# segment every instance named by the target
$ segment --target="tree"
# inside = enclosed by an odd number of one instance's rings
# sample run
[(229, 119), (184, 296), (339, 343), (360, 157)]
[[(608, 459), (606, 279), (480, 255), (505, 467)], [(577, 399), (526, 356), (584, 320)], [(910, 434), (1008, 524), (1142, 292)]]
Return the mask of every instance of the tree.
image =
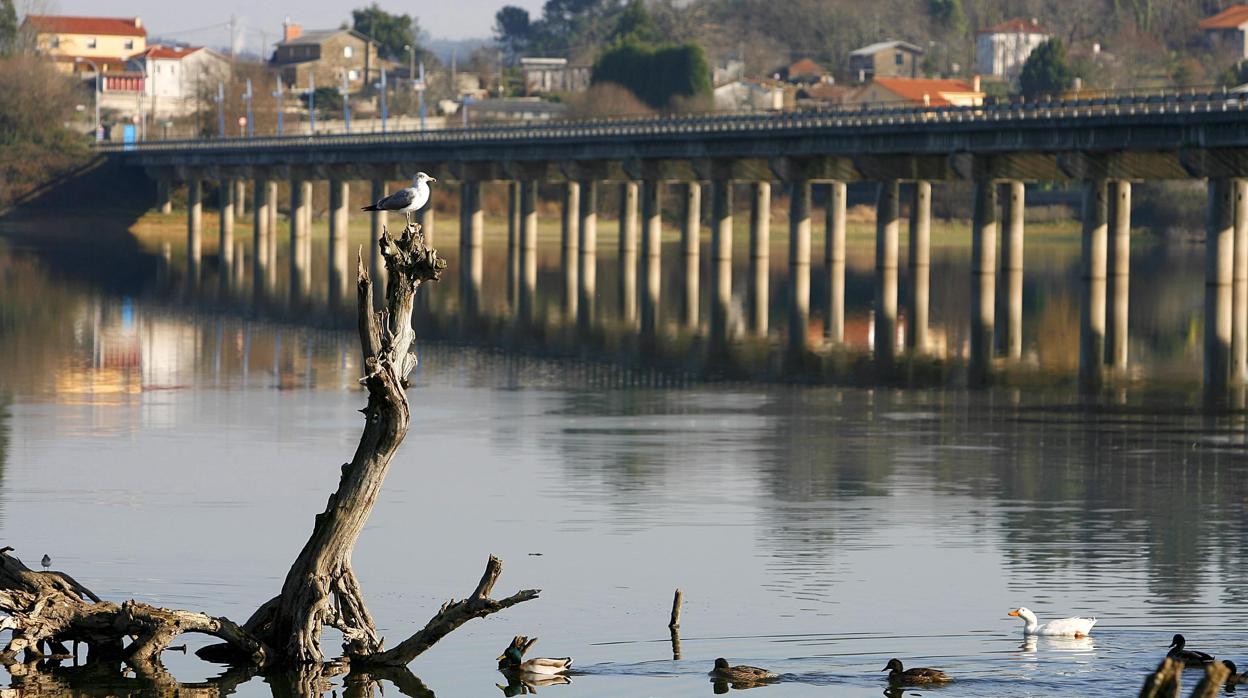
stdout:
[(1020, 90), (1026, 98), (1033, 99), (1041, 95), (1059, 93), (1067, 89), (1073, 81), (1074, 75), (1068, 64), (1064, 45), (1060, 39), (1054, 38), (1042, 43), (1034, 49), (1025, 62), (1019, 78)]
[(13, 0), (0, 0), (0, 56), (8, 56), (16, 51), (18, 26), (16, 12)]
[(631, 0), (620, 13), (616, 19), (614, 28), (610, 37), (613, 42), (634, 41), (641, 43), (654, 43), (660, 41), (662, 37), (654, 23), (653, 19), (642, 0)]
[(527, 47), (532, 37), (532, 24), (529, 12), (521, 7), (506, 5), (496, 13), (495, 18), (494, 30), (496, 42), (500, 44), (508, 57), (508, 61), (514, 64), (521, 54)]
[(632, 41), (626, 41), (602, 54), (594, 64), (592, 72), (592, 84), (614, 83), (627, 88), (653, 109), (670, 109), (674, 98), (703, 96), (710, 93), (710, 68), (704, 51), (697, 43), (655, 48), (644, 46)]
[(389, 13), (382, 9), (375, 2), (365, 8), (352, 10), (352, 28), (376, 41), (381, 55), (395, 60), (406, 57), (406, 46), (416, 46), (419, 29), (418, 21), (407, 14), (398, 15)]

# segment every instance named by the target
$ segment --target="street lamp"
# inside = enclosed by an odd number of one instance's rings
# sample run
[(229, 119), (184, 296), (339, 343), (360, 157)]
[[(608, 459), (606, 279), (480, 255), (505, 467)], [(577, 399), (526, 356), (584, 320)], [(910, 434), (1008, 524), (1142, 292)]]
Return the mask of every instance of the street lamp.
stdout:
[(223, 81), (219, 81), (217, 94), (214, 100), (217, 104), (218, 120), (218, 128), (219, 138), (226, 138), (224, 111), (224, 88)]
[(282, 79), (279, 74), (276, 79), (276, 88), (272, 95), (276, 101), (276, 113), (277, 117), (276, 126), (276, 136), (282, 136), (284, 131), (284, 96)]
[(90, 64), (95, 72), (95, 85), (94, 96), (95, 118), (95, 138), (97, 142), (102, 141), (103, 139), (102, 127), (100, 119), (100, 113), (101, 73), (97, 64), (90, 59), (79, 56), (75, 58), (75, 63), (86, 63)]
[(380, 101), (382, 128), (383, 134), (387, 132), (388, 111), (387, 96), (387, 85), (386, 70), (383, 64), (380, 73), (380, 82), (374, 85), (380, 90)]
[(247, 127), (246, 134), (247, 138), (253, 138), (254, 132), (252, 107), (253, 93), (251, 78), (246, 78), (246, 90), (242, 97), (246, 103), (246, 123)]
[(350, 114), (349, 97), (350, 93), (349, 84), (349, 77), (345, 69), (342, 74), (342, 82), (338, 92), (342, 96), (344, 123), (344, 133), (350, 133)]
[(315, 135), (316, 123), (315, 98), (315, 74), (309, 71), (309, 87), (308, 94), (309, 96), (308, 103), (310, 122), (310, 135)]

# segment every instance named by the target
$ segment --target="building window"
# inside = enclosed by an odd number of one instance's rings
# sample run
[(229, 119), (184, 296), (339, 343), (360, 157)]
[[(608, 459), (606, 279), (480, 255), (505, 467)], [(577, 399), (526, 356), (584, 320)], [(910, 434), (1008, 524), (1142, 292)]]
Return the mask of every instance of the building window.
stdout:
[(129, 50), (133, 50), (134, 46), (134, 42), (131, 38), (131, 40), (125, 40), (124, 45), (124, 49)]
[(86, 48), (93, 49), (97, 48), (97, 38), (93, 37), (87, 40), (86, 44)]
[(353, 57), (353, 46), (343, 46), (343, 57), (348, 58)]
[(898, 67), (904, 65), (904, 54), (900, 53), (900, 52), (895, 54), (895, 63)]
[(60, 44), (60, 36), (52, 36), (49, 41), (49, 46), (54, 49), (59, 48)]
[(352, 69), (348, 71), (347, 77), (351, 81), (355, 81), (359, 79), (359, 74), (357, 70)]

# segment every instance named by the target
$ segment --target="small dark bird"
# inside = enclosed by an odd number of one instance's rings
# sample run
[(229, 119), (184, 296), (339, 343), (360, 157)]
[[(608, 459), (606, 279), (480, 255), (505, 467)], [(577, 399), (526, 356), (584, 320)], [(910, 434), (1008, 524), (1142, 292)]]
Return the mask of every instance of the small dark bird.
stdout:
[(715, 678), (729, 681), (746, 683), (770, 681), (778, 678), (777, 674), (761, 668), (746, 665), (730, 666), (726, 658), (717, 658), (714, 663), (714, 667), (709, 674)]
[(1213, 662), (1215, 658), (1209, 654), (1195, 650), (1185, 649), (1185, 637), (1181, 634), (1174, 634), (1167, 657), (1182, 661), (1189, 667), (1200, 666)]
[(52, 560), (48, 554), (44, 554), (41, 561), (42, 566), (46, 571), (50, 568)]
[(1222, 660), (1222, 663), (1229, 669), (1230, 673), (1226, 681), (1226, 685), (1235, 685), (1248, 684), (1248, 673), (1241, 673), (1237, 672), (1237, 667), (1233, 661), (1227, 660)]
[(892, 658), (881, 671), (889, 671), (888, 679), (890, 683), (895, 684), (907, 685), (945, 683), (954, 680), (949, 675), (939, 670), (928, 668), (914, 668), (906, 670), (899, 659)]

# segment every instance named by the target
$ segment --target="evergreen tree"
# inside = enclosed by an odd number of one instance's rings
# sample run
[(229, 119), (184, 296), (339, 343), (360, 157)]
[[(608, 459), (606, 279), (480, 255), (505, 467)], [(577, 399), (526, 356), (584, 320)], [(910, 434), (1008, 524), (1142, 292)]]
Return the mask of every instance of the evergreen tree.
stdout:
[(633, 41), (624, 41), (601, 55), (593, 66), (592, 79), (593, 84), (615, 83), (628, 89), (650, 107), (658, 109), (670, 108), (673, 98), (705, 96), (710, 93), (710, 67), (704, 51), (699, 45), (693, 43), (656, 48), (645, 46)]
[(1074, 75), (1068, 64), (1064, 45), (1060, 39), (1054, 38), (1046, 41), (1033, 50), (1026, 61), (1020, 74), (1019, 81), (1021, 93), (1028, 99), (1034, 99), (1042, 95), (1061, 93), (1071, 85)]
[(507, 55), (510, 63), (514, 63), (527, 48), (532, 38), (533, 26), (529, 12), (521, 7), (508, 5), (503, 7), (496, 13), (494, 27), (495, 39)]
[(0, 56), (7, 56), (16, 52), (18, 27), (17, 17), (13, 0), (0, 0)]
[(406, 14), (399, 15), (386, 12), (375, 2), (365, 8), (352, 10), (352, 28), (377, 42), (379, 52), (382, 56), (396, 60), (405, 57), (407, 52), (405, 46), (415, 46), (419, 32), (418, 21)]

